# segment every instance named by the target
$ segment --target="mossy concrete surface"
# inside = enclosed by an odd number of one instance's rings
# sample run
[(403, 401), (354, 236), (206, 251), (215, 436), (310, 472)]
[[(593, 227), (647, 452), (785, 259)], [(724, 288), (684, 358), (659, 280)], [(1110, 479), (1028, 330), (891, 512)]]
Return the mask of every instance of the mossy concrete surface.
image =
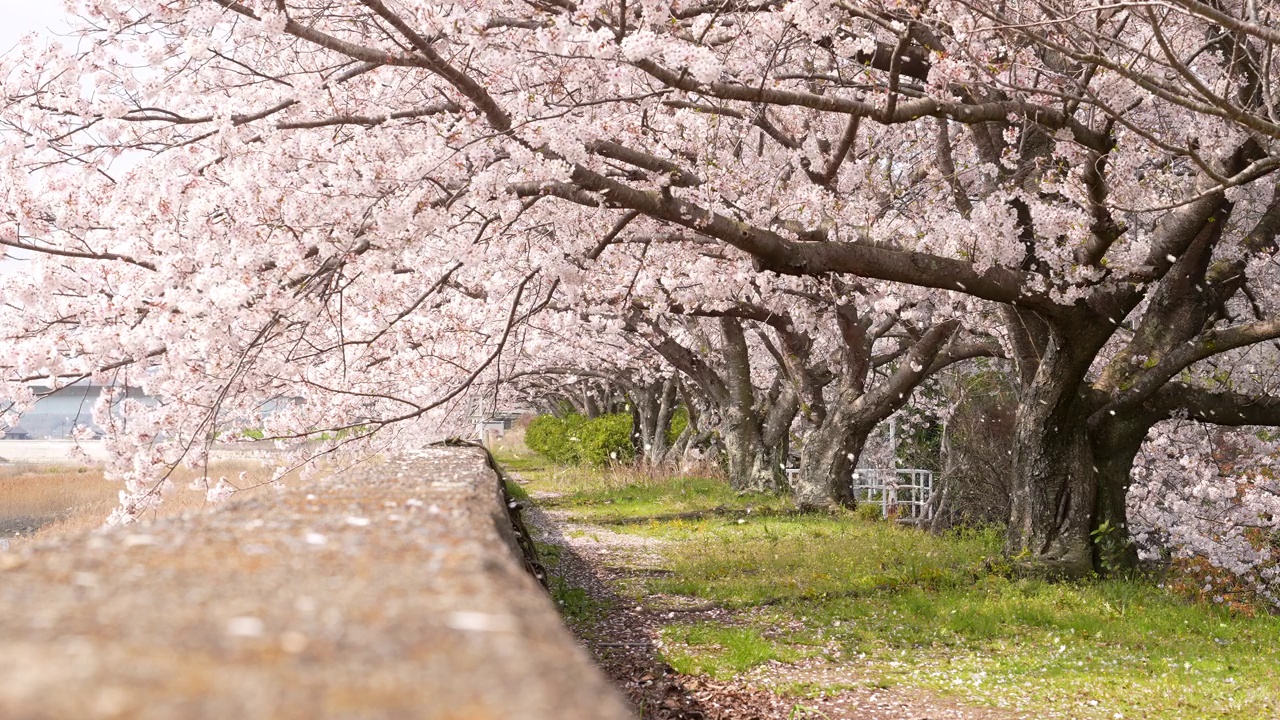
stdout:
[(65, 537), (0, 553), (0, 718), (258, 719), (370, 718), (611, 720), (630, 717), (621, 699), (564, 628), (548, 596), (526, 571), (511, 544), (510, 525), (495, 476), (480, 449), (439, 448), (350, 470), (295, 488), (248, 491), (216, 510)]

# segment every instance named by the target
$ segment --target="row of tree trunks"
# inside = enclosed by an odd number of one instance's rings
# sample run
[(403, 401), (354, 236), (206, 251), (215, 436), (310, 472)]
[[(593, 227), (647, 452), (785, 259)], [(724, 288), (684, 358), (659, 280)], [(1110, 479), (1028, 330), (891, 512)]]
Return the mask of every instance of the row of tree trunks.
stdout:
[[(797, 339), (780, 338), (792, 362), (782, 368), (791, 380), (765, 393), (752, 384), (751, 358), (741, 318), (717, 317), (720, 356), (716, 373), (709, 382), (706, 367), (685, 374), (684, 382), (702, 379), (699, 400), (710, 405), (715, 422), (705, 430), (694, 422), (672, 443), (665, 432), (678, 406), (695, 407), (676, 376), (669, 377), (630, 393), (636, 413), (636, 436), (645, 461), (657, 466), (679, 463), (700, 433), (705, 440), (713, 428), (724, 453), (729, 481), (736, 490), (760, 492), (790, 491), (797, 507), (812, 509), (852, 504), (848, 480), (872, 430), (906, 403), (919, 382), (948, 364), (980, 353), (949, 352), (958, 324), (942, 324), (919, 337), (897, 361), (897, 370), (868, 390), (873, 370), (867, 328), (851, 310), (841, 317), (847, 347), (836, 389), (824, 403), (821, 392), (831, 382), (796, 353)], [(1021, 337), (1031, 361), (1018, 365), (1023, 382), (1015, 428), (1011, 513), (1006, 552), (1026, 566), (1051, 575), (1079, 576), (1105, 564), (1130, 564), (1137, 559), (1128, 540), (1124, 502), (1132, 462), (1154, 420), (1121, 414), (1090, 426), (1091, 402), (1084, 376), (1106, 334), (1091, 326), (1089, 317), (1067, 324), (1011, 315), (1029, 329)], [(784, 473), (790, 424), (804, 402), (812, 425), (801, 450), (799, 470), (789, 483)], [(1100, 527), (1110, 534), (1110, 541), (1119, 551), (1103, 559), (1092, 535)], [(817, 388), (817, 392), (800, 399), (795, 387)]]
[[(679, 371), (688, 385), (682, 393), (684, 406), (689, 412), (690, 425), (678, 440), (686, 454), (718, 435), (718, 444), (725, 453), (728, 478), (731, 486), (740, 491), (779, 492), (786, 488), (784, 469), (787, 436), (798, 406), (795, 393), (778, 381), (768, 392), (758, 392), (753, 383), (750, 350), (741, 320), (732, 316), (716, 319), (718, 362), (709, 362), (705, 352), (695, 352), (655, 326), (649, 342), (660, 355)], [(656, 441), (660, 432), (664, 433), (677, 404), (664, 392), (663, 399), (638, 403), (637, 408), (653, 419), (642, 422), (650, 429), (639, 431), (646, 444), (657, 446), (666, 440)], [(650, 459), (656, 462), (667, 462), (669, 455), (650, 452)], [(706, 407), (706, 412), (698, 412), (698, 406)]]
[(673, 417), (679, 406), (679, 378), (673, 374), (644, 386), (637, 386), (629, 395), (633, 409), (634, 424), (633, 437), (637, 445), (637, 456), (654, 467), (666, 465), (673, 455), (674, 443), (669, 443), (668, 432)]
[[(1098, 405), (1085, 375), (1111, 333), (1089, 312), (1046, 318), (1011, 309), (1006, 316), (1023, 330), (1014, 340), (1022, 385), (1015, 425), (1011, 510), (1006, 552), (1029, 569), (1056, 576), (1080, 576), (1101, 567), (1132, 564), (1137, 558), (1127, 537), (1128, 526), (1124, 503), (1132, 464), (1145, 435), (1158, 416), (1127, 411), (1090, 420)], [(751, 356), (741, 317), (717, 317), (719, 357), (714, 374), (708, 366), (686, 365), (681, 372), (700, 389), (700, 397), (712, 410), (713, 426), (724, 452), (730, 484), (737, 490), (765, 492), (790, 491), (799, 508), (819, 508), (850, 503), (848, 480), (875, 425), (904, 405), (919, 382), (942, 367), (972, 354), (948, 353), (957, 324), (942, 324), (919, 337), (894, 359), (896, 370), (872, 386), (871, 330), (850, 307), (839, 315), (845, 346), (836, 386), (824, 403), (822, 393), (831, 380), (809, 364), (805, 342), (779, 329), (781, 385), (764, 392), (752, 383)], [(665, 432), (678, 402), (677, 382), (672, 377), (635, 396), (638, 440), (648, 463), (670, 463), (673, 451)], [(789, 425), (803, 404), (811, 426), (800, 453), (800, 467), (790, 486), (784, 473)], [(696, 431), (690, 429), (679, 440), (685, 449)], [(801, 398), (796, 389), (817, 388)], [(1105, 533), (1106, 548), (1094, 541)]]

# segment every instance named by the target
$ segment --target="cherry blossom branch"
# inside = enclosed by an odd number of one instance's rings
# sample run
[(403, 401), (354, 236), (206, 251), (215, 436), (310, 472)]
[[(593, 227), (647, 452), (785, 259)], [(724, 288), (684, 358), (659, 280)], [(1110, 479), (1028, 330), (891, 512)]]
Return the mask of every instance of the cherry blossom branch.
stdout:
[(1207, 331), (1195, 338), (1178, 346), (1169, 352), (1152, 367), (1141, 374), (1131, 387), (1121, 393), (1094, 414), (1110, 413), (1124, 407), (1142, 403), (1168, 385), (1172, 378), (1196, 362), (1230, 351), (1280, 337), (1280, 319), (1273, 318)]
[(27, 243), (14, 239), (0, 238), (0, 245), (37, 253), (80, 259), (112, 261), (120, 261), (135, 265), (154, 272), (158, 269), (151, 261), (140, 260), (127, 255), (105, 251), (99, 252), (84, 252), (51, 247), (46, 245)]

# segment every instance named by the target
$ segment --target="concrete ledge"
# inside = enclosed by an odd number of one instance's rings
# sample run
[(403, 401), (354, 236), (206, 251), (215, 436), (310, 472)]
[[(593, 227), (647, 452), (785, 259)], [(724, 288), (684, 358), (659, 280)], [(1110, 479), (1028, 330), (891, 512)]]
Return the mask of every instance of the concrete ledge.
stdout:
[(619, 719), (631, 716), (619, 696), (563, 627), (553, 606), (512, 547), (511, 527), (495, 475), (477, 448), (442, 448), (344, 473), (299, 490), (260, 489), (216, 512), (91, 534), (0, 555), (0, 718), (15, 720), (54, 718), (212, 718), (239, 719), (390, 718), (540, 720)]

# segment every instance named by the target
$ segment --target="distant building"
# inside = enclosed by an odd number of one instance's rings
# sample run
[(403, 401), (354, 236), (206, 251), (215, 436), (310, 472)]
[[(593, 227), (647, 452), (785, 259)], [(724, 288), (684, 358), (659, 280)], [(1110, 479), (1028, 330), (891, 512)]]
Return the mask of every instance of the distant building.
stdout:
[[(92, 409), (105, 387), (86, 383), (67, 387), (54, 394), (41, 397), (32, 409), (22, 415), (20, 428), (27, 438), (64, 438), (70, 436), (76, 426), (87, 426), (101, 433), (101, 429), (92, 422)], [(137, 388), (129, 388), (126, 397), (150, 404), (155, 401)], [(50, 391), (48, 386), (31, 386), (32, 390), (39, 396)], [(6, 430), (5, 439), (16, 439), (17, 427)]]
[(19, 426), (14, 426), (4, 431), (3, 439), (16, 440), (28, 440), (32, 439), (32, 435), (25, 429)]
[(487, 412), (476, 410), (469, 414), (469, 419), (475, 428), (475, 434), (481, 442), (487, 445), (493, 437), (501, 437), (507, 432), (514, 428), (520, 418), (532, 413), (531, 409), (517, 409)]

